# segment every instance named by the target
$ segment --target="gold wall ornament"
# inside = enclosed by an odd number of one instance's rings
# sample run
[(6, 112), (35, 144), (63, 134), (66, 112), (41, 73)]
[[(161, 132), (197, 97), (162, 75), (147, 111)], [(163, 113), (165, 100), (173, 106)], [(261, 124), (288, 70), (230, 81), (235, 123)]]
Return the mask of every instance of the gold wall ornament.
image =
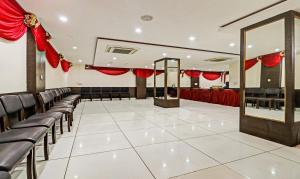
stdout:
[(46, 36), (45, 34), (46, 38), (47, 42), (48, 41), (52, 39), (52, 37), (50, 33), (48, 32), (46, 32)]
[(59, 52), (59, 56), (60, 60), (63, 60), (64, 59), (64, 55), (60, 53)]
[(36, 15), (32, 13), (27, 13), (26, 15), (25, 13), (24, 19), (24, 23), (27, 27), (34, 28), (38, 27), (40, 24)]

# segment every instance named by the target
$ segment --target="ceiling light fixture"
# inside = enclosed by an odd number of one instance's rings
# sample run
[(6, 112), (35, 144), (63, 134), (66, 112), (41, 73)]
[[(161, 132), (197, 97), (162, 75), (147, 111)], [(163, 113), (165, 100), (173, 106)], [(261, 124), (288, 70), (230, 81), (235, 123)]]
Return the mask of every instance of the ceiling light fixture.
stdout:
[(185, 56), (189, 59), (191, 58), (191, 55), (189, 55)]
[(229, 45), (230, 47), (234, 47), (235, 45), (235, 43), (230, 43)]
[(82, 60), (80, 59), (77, 61), (80, 63), (82, 63)]
[(76, 46), (71, 47), (74, 49), (72, 50), (77, 50), (79, 48)]
[(275, 52), (279, 52), (280, 50), (281, 49), (277, 48), (276, 47)]
[(253, 45), (248, 45), (247, 48), (251, 49), (252, 47), (253, 49)]
[(117, 57), (113, 57), (113, 60), (117, 60)]
[(191, 41), (195, 41), (196, 39), (196, 37), (192, 36), (190, 36), (189, 39)]
[(165, 57), (167, 56), (167, 53), (165, 53), (161, 54)]
[(142, 29), (140, 28), (136, 28), (135, 31), (136, 33), (141, 34), (142, 33)]
[(68, 20), (69, 19), (65, 16), (60, 16), (59, 19), (61, 22), (66, 23)]
[(152, 65), (153, 66), (155, 66), (154, 62)]

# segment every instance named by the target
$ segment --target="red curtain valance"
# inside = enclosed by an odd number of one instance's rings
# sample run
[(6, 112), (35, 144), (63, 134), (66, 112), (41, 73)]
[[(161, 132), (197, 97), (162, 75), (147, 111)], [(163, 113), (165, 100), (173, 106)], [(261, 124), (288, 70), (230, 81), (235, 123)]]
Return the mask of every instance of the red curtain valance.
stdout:
[(70, 69), (72, 65), (72, 63), (64, 59), (62, 60), (61, 60), (60, 64), (61, 62), (61, 67), (64, 72), (68, 72)]
[(0, 38), (3, 38), (7, 40), (14, 41), (19, 39), (26, 33), (27, 29), (27, 28), (24, 23), (24, 18), (26, 13), (24, 9), (14, 0), (0, 0)]
[(222, 73), (220, 72), (203, 72), (202, 75), (204, 78), (211, 81), (216, 80), (222, 76)]
[(165, 70), (156, 70), (156, 73), (155, 73), (157, 76), (165, 72), (163, 71)]
[(269, 67), (274, 67), (280, 64), (283, 58), (284, 58), (284, 54), (283, 56), (282, 52), (277, 52), (279, 53), (274, 53), (261, 56), (261, 61), (264, 66)]
[(45, 29), (44, 29), (42, 25), (40, 25), (35, 28), (31, 28), (31, 31), (35, 39), (35, 41), (37, 45), (38, 50), (40, 51), (44, 51), (46, 50), (46, 46), (48, 42), (47, 40), (51, 37), (47, 36), (48, 34)]
[(251, 68), (258, 63), (258, 59), (256, 58), (254, 59), (246, 60), (245, 63), (245, 70), (247, 70)]
[(193, 78), (199, 78), (199, 76), (200, 76), (202, 72), (198, 70), (184, 70), (184, 74), (185, 74), (190, 77)]
[(48, 42), (47, 42), (45, 47), (46, 51), (46, 56), (47, 60), (49, 63), (53, 68), (57, 68), (59, 64), (60, 60), (60, 57), (58, 53), (52, 45)]
[(155, 70), (149, 69), (133, 69), (133, 73), (138, 77), (143, 78), (147, 78), (153, 75), (154, 71)]
[(100, 67), (90, 66), (89, 68), (97, 71), (107, 75), (111, 75), (116, 76), (124, 74), (128, 72), (129, 72), (130, 69), (128, 68), (116, 68), (104, 67)]

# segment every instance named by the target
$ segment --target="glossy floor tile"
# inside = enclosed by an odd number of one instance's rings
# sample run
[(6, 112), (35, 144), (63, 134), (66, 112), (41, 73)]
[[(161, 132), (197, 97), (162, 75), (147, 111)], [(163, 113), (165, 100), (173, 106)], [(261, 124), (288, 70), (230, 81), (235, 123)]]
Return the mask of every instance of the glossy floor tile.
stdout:
[[(239, 132), (239, 108), (218, 105), (186, 100), (181, 100), (181, 108), (166, 109), (154, 106), (152, 99), (142, 100), (129, 99), (117, 100), (108, 100), (98, 101), (84, 101), (77, 106), (74, 113), (74, 120), (71, 132), (67, 132), (67, 125), (64, 121), (64, 132), (62, 136), (57, 127), (57, 141), (55, 145), (51, 144), (51, 136), (49, 137), (50, 157), (49, 161), (44, 160), (42, 141), (37, 144), (36, 149), (37, 170), (40, 179), (167, 179), (171, 178), (180, 179), (300, 179), (300, 148), (283, 146), (279, 144)], [(12, 179), (26, 179), (26, 165), (24, 160), (12, 173)]]

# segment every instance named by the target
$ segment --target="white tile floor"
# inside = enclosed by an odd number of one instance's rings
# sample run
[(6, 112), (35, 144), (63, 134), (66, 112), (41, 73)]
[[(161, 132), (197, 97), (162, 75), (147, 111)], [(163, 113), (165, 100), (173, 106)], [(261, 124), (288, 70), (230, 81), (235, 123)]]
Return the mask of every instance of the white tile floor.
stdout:
[[(71, 133), (65, 132), (62, 136), (58, 135), (58, 143), (50, 146), (51, 153), (49, 161), (44, 161), (42, 147), (37, 147), (37, 162), (39, 178), (44, 179), (166, 179), (170, 178), (181, 179), (300, 179), (300, 149), (287, 147), (276, 143), (238, 132), (239, 120), (239, 109), (225, 106), (182, 100), (180, 108), (166, 109), (153, 106), (153, 100), (125, 100), (83, 102), (76, 108), (74, 125)], [(13, 173), (13, 179), (26, 179), (24, 164), (15, 169)]]

